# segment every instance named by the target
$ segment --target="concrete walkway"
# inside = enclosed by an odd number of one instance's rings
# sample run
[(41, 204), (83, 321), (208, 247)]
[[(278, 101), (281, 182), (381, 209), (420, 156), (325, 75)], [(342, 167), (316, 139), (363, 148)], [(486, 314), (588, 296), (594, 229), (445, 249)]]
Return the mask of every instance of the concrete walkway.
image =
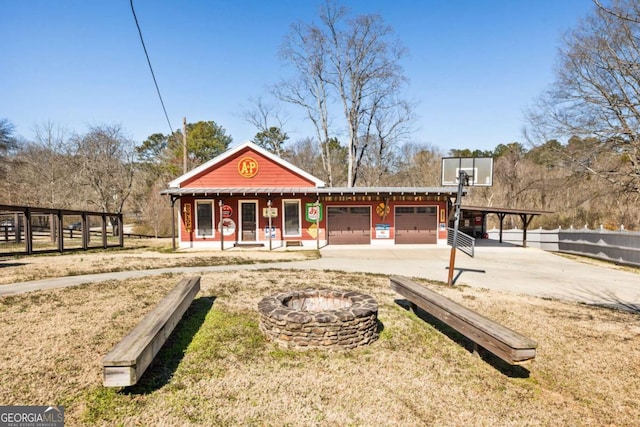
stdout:
[[(485, 241), (476, 250), (476, 258), (471, 258), (461, 252), (457, 252), (454, 279), (455, 284), (586, 303), (613, 306), (640, 311), (640, 273), (613, 268), (605, 265), (575, 261), (534, 248), (524, 248), (498, 244), (493, 241)], [(113, 279), (118, 280), (168, 273), (191, 274), (199, 272), (257, 270), (268, 268), (330, 270), (376, 273), (391, 275), (396, 274), (442, 281), (447, 281), (450, 251), (449, 247), (431, 247), (404, 245), (385, 249), (368, 246), (329, 246), (322, 249), (320, 259), (281, 263), (202, 267), (183, 267), (138, 271), (130, 271), (55, 278), (0, 286), (0, 296), (45, 289), (57, 288)]]

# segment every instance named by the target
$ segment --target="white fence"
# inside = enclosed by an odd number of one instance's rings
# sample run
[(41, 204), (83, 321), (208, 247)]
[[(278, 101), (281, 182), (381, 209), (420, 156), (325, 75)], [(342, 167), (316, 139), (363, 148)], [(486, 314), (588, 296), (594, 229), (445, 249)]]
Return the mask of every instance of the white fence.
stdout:
[[(561, 229), (551, 230), (536, 229), (538, 230), (527, 230), (527, 246), (534, 247), (549, 251), (581, 255), (627, 265), (640, 266), (640, 233), (624, 231), (592, 230), (585, 229), (579, 230), (565, 230)], [(523, 231), (518, 229), (503, 230), (503, 242), (522, 246)], [(489, 238), (499, 240), (499, 230), (493, 229), (488, 231)]]

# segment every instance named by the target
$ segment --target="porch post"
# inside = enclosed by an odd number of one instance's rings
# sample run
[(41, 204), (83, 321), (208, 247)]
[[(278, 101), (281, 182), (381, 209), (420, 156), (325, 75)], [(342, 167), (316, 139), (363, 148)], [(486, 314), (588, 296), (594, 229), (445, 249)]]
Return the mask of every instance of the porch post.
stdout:
[(220, 220), (219, 222), (220, 226), (220, 230), (221, 250), (222, 252), (224, 249), (224, 226), (223, 207), (224, 203), (222, 199), (219, 199), (219, 216)]
[(172, 226), (172, 250), (175, 251), (176, 249), (176, 240), (175, 229), (176, 225), (175, 216), (175, 202), (177, 199), (173, 196), (171, 196), (171, 214), (172, 222), (171, 220)]

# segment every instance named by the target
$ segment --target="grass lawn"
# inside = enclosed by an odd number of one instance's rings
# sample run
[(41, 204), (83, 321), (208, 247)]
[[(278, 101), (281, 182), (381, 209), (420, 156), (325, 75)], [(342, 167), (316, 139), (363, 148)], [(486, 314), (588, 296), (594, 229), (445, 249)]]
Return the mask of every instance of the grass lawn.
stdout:
[[(136, 387), (117, 389), (102, 387), (101, 358), (182, 278), (178, 275), (99, 283), (0, 298), (0, 405), (65, 405), (66, 425), (172, 425), (340, 426), (351, 425), (414, 426), (419, 425), (530, 426), (587, 425), (634, 426), (640, 419), (640, 315), (564, 302), (465, 287), (447, 288), (432, 282), (429, 287), (539, 342), (537, 359), (525, 369), (506, 365), (491, 355), (475, 356), (465, 339), (427, 316), (408, 312), (401, 297), (390, 290), (387, 277), (353, 273), (264, 269), (260, 271), (202, 274), (201, 291), (166, 345)], [(378, 342), (347, 352), (287, 351), (265, 340), (258, 328), (257, 302), (265, 296), (283, 290), (306, 288), (312, 286), (356, 290), (376, 297), (382, 329)]]

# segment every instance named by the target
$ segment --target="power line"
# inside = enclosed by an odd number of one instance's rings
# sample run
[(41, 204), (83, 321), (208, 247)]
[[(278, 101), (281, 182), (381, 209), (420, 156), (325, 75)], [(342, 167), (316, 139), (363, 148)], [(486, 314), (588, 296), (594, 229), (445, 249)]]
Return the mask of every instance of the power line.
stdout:
[(130, 0), (130, 4), (132, 13), (138, 30), (139, 35), (144, 51), (152, 77), (161, 103), (164, 114), (170, 129), (169, 135), (173, 135), (173, 128), (171, 124), (163, 101), (157, 81), (153, 70), (147, 50), (144, 41), (143, 37), (136, 14), (134, 8), (133, 4), (133, 0)]

